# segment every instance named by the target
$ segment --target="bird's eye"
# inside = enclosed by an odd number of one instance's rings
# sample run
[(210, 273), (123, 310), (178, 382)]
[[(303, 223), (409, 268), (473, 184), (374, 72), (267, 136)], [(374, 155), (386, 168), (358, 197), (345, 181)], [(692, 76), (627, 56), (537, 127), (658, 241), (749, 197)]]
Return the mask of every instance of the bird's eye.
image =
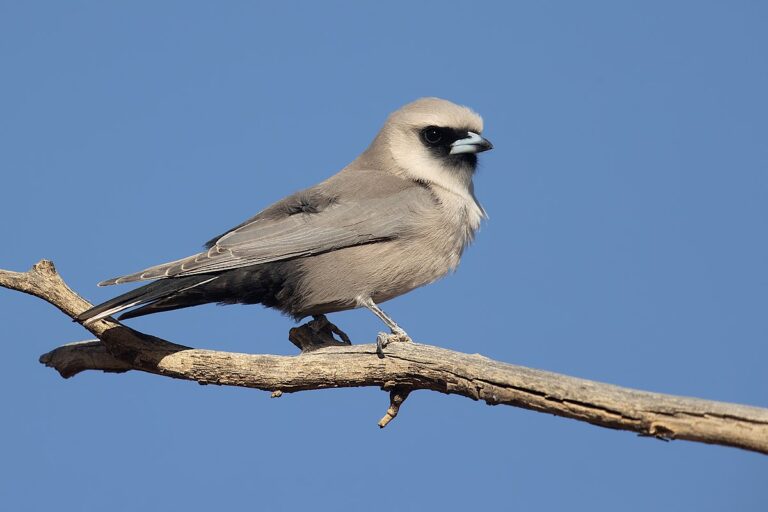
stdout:
[(429, 126), (422, 131), (422, 136), (425, 142), (431, 145), (435, 145), (441, 142), (443, 135), (441, 130), (437, 127), (433, 126)]

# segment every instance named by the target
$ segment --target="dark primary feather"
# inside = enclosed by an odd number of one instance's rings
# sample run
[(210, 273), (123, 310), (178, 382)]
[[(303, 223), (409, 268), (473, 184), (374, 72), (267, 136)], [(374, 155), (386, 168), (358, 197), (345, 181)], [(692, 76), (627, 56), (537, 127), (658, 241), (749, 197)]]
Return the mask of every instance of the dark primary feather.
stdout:
[(299, 304), (299, 296), (294, 293), (301, 274), (295, 261), (284, 261), (230, 270), (215, 275), (216, 279), (204, 282), (211, 275), (205, 274), (175, 279), (158, 280), (138, 289), (150, 292), (159, 285), (171, 290), (175, 283), (187, 280), (199, 280), (202, 284), (185, 288), (180, 285), (178, 291), (167, 293), (162, 298), (147, 302), (143, 306), (121, 314), (120, 320), (166, 311), (209, 303), (230, 304), (262, 304), (267, 307), (274, 307), (297, 319), (304, 317)]
[(260, 303), (268, 307), (275, 307), (296, 318), (303, 317), (299, 303), (299, 296), (294, 294), (301, 273), (295, 261), (286, 261), (231, 270), (215, 274), (205, 274), (155, 281), (116, 297), (85, 312), (78, 316), (77, 320), (84, 321), (111, 309), (129, 304), (139, 307), (122, 314), (120, 320), (166, 311), (209, 303), (232, 304), (253, 304)]
[(130, 291), (91, 308), (77, 316), (76, 320), (80, 321), (84, 321), (114, 308), (127, 305), (138, 306), (151, 303), (193, 288), (215, 277), (208, 275), (200, 275), (170, 280), (165, 280), (157, 281)]

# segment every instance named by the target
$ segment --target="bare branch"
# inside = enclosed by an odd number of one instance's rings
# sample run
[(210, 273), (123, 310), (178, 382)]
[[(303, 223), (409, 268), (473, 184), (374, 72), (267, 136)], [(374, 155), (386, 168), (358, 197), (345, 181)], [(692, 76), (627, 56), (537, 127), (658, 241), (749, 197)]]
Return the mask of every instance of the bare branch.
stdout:
[[(511, 405), (571, 418), (610, 428), (626, 430), (663, 439), (679, 439), (731, 446), (768, 454), (768, 409), (640, 391), (494, 361), (479, 355), (471, 355), (415, 343), (397, 343), (389, 346), (383, 359), (377, 357), (375, 344), (328, 346), (293, 356), (255, 355), (192, 349), (135, 331), (110, 318), (86, 327), (100, 340), (62, 346), (41, 357), (41, 362), (56, 369), (66, 378), (86, 370), (117, 372), (136, 370), (203, 383), (249, 387), (274, 392), (273, 396), (305, 390), (341, 387), (377, 386), (391, 392), (390, 408), (381, 422), (385, 425), (396, 416), (400, 405), (411, 390), (423, 389), (461, 395), (493, 405)], [(66, 286), (50, 263), (42, 261), (26, 273), (0, 271), (0, 286), (30, 293), (52, 303), (71, 318), (91, 306)]]

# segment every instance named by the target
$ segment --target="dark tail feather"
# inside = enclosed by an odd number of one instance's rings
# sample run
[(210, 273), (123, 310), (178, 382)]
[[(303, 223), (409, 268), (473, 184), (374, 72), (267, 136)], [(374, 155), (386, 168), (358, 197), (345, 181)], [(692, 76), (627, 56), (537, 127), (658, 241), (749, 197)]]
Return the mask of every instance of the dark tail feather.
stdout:
[(198, 301), (180, 300), (174, 300), (174, 296), (216, 279), (219, 276), (202, 274), (179, 278), (163, 279), (151, 283), (133, 290), (93, 307), (77, 316), (76, 321), (84, 323), (92, 322), (130, 308), (138, 306), (145, 306), (136, 310), (123, 314), (121, 319), (134, 317), (156, 312), (196, 305), (202, 303)]
[(181, 292), (177, 295), (173, 295), (167, 298), (158, 300), (135, 309), (125, 312), (118, 317), (119, 320), (123, 320), (137, 317), (155, 313), (173, 310), (207, 303), (206, 299), (196, 300), (197, 294), (191, 294), (187, 292)]

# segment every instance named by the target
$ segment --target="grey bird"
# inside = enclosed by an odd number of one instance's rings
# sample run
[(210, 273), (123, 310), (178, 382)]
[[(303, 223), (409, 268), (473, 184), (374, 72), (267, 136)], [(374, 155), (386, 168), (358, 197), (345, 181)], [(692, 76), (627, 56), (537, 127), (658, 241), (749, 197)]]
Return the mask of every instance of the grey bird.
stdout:
[(408, 339), (406, 332), (379, 308), (378, 304), (434, 281), (455, 269), (466, 246), (471, 242), (485, 214), (474, 194), (472, 179), (477, 165), (477, 153), (492, 149), (491, 143), (482, 137), (483, 119), (470, 109), (439, 98), (421, 98), (392, 113), (369, 147), (349, 165), (323, 182), (278, 201), (236, 227), (209, 241), (204, 252), (99, 283), (103, 286), (148, 280), (154, 281), (92, 308), (79, 315), (76, 320), (87, 324), (125, 310), (122, 319), (209, 303), (230, 304), (259, 304), (277, 309), (297, 320), (365, 306), (375, 314), (391, 329), (392, 336), (379, 335), (379, 344)]

